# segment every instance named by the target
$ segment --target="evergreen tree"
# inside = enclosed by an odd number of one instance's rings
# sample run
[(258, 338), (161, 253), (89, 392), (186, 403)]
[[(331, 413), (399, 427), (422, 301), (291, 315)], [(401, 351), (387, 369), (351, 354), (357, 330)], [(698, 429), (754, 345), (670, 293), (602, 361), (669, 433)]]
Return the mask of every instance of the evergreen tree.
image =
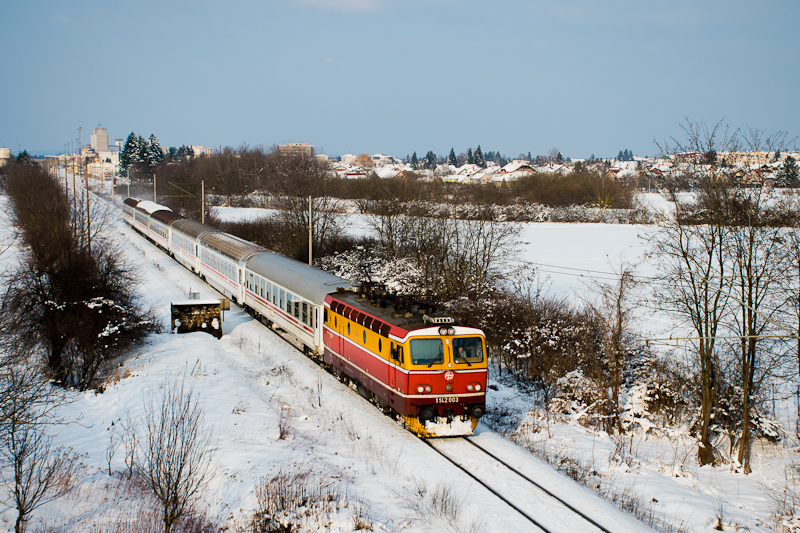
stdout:
[(16, 162), (22, 164), (28, 164), (28, 165), (32, 164), (31, 156), (30, 155), (26, 150), (21, 151), (23, 152), (19, 152), (16, 158)]
[(784, 188), (789, 187), (793, 188), (798, 186), (798, 182), (800, 179), (800, 169), (795, 159), (791, 156), (787, 156), (784, 162), (783, 166), (781, 166), (777, 174), (776, 186)]
[(147, 146), (147, 160), (148, 166), (152, 168), (162, 161), (163, 161), (164, 157), (163, 151), (159, 143), (153, 133), (148, 139)]
[(425, 168), (430, 170), (434, 170), (437, 166), (437, 159), (435, 154), (433, 151), (429, 151), (425, 157)]
[(120, 153), (119, 160), (120, 170), (123, 172), (127, 170), (129, 165), (131, 165), (134, 161), (134, 156), (138, 151), (137, 136), (132, 132), (131, 132), (124, 145), (122, 152)]
[(417, 170), (419, 169), (419, 164), (416, 152), (413, 152), (410, 163), (412, 168), (412, 169)]
[(559, 163), (559, 164), (564, 162), (564, 159), (562, 153), (559, 151), (557, 154), (556, 158), (556, 162)]
[(617, 161), (622, 161), (624, 157), (622, 150), (621, 152), (620, 150), (616, 158)]
[(595, 154), (591, 154), (589, 161), (592, 162), (594, 161), (596, 157), (595, 158)]
[(527, 160), (528, 162), (532, 162), (533, 161), (530, 150), (527, 155)]
[(132, 162), (134, 166), (145, 167), (148, 165), (149, 155), (149, 147), (147, 141), (141, 136), (137, 136), (136, 143), (136, 151), (132, 158)]
[(472, 150), (471, 148), (468, 148), (467, 155), (467, 163), (470, 164), (475, 164), (475, 159), (473, 155)]
[(458, 166), (458, 163), (456, 155), (453, 148), (451, 148), (450, 153), (449, 153), (447, 162), (449, 165)]
[(182, 145), (178, 150), (178, 157), (181, 159), (194, 157), (194, 150), (189, 147), (185, 145)]
[(486, 161), (482, 153), (480, 145), (478, 145), (474, 153), (474, 163), (484, 168), (486, 167)]

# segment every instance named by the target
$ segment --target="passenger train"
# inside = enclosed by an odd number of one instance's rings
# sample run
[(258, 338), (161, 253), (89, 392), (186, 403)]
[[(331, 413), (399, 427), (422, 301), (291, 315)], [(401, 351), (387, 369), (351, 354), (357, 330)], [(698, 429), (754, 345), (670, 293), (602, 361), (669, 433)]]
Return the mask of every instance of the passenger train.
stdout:
[(457, 323), (452, 317), (436, 311), (435, 306), (427, 302), (391, 295), (372, 283), (354, 287), (351, 282), (195, 221), (178, 216), (168, 208), (150, 201), (128, 198), (123, 202), (123, 217), (127, 223), (208, 283), (269, 326), (276, 325), (302, 343), (304, 352), (421, 437), (471, 435), (485, 409), (487, 358), (485, 337), (481, 329)]

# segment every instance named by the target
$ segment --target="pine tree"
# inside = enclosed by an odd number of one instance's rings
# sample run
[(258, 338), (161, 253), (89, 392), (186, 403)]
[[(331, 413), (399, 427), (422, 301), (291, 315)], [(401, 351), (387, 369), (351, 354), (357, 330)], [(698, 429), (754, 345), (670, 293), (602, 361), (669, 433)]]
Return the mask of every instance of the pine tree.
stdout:
[(140, 166), (148, 166), (149, 155), (148, 142), (142, 137), (137, 135), (136, 142), (136, 151), (132, 158), (132, 164)]
[(617, 161), (622, 161), (624, 157), (622, 150), (621, 152), (620, 150), (616, 158)]
[(452, 147), (448, 156), (448, 164), (454, 166), (458, 166), (458, 163), (456, 155), (453, 148)]
[(417, 170), (419, 169), (419, 164), (416, 152), (413, 152), (410, 163), (412, 169)]
[(475, 159), (473, 155), (472, 150), (471, 148), (468, 148), (467, 155), (467, 163), (470, 164), (475, 164)]
[(153, 133), (148, 139), (147, 146), (147, 160), (148, 166), (152, 168), (162, 161), (163, 161), (164, 157), (163, 151), (159, 143)]
[(127, 170), (128, 166), (133, 163), (134, 156), (138, 151), (137, 138), (133, 132), (131, 132), (126, 141), (122, 151), (120, 154), (119, 159), (120, 170), (123, 172)]
[(562, 153), (559, 151), (557, 154), (556, 158), (556, 162), (559, 163), (559, 164), (564, 162), (564, 159)]
[(528, 162), (532, 162), (533, 161), (530, 150), (527, 155), (527, 160)]
[(474, 153), (474, 162), (481, 167), (484, 168), (486, 167), (486, 161), (482, 153), (480, 145), (478, 145)]
[(433, 151), (429, 151), (425, 157), (425, 168), (430, 170), (434, 170), (437, 166), (437, 160), (436, 155)]
[(784, 188), (791, 187), (797, 187), (800, 176), (800, 169), (795, 159), (791, 156), (787, 156), (777, 174), (776, 186)]
[(20, 164), (28, 164), (28, 165), (32, 164), (32, 160), (30, 155), (27, 151), (26, 149), (21, 152), (19, 152), (16, 158), (16, 162)]

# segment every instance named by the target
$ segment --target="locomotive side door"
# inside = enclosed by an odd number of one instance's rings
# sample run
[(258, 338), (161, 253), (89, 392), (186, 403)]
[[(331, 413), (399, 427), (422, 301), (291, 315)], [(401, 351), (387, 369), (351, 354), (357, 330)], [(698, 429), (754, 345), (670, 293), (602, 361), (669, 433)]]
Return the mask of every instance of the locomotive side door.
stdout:
[(391, 342), (390, 347), (390, 352), (391, 364), (389, 368), (389, 384), (392, 389), (396, 391), (405, 392), (406, 387), (405, 378), (405, 374), (398, 367), (402, 365), (404, 357), (403, 350), (403, 346), (395, 343), (396, 342)]

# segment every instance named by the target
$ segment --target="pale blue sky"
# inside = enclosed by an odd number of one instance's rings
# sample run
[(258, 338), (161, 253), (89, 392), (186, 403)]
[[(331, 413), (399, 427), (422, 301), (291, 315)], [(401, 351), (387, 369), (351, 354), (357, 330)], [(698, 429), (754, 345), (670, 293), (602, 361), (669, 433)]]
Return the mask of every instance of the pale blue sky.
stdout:
[(194, 144), (216, 147), (308, 141), (330, 155), (385, 152), (399, 157), (415, 152), (458, 153), (476, 145), (511, 156), (521, 153), (544, 154), (554, 146), (570, 157), (613, 156), (627, 147), (639, 155), (653, 155), (657, 150), (652, 140), (679, 134), (684, 117), (711, 123), (723, 118), (731, 125), (800, 134), (800, 2), (793, 0), (682, 0), (658, 3), (644, 0), (485, 1), (463, 0), (262, 0), (84, 1), (29, 0), (5, 2), (0, 21), (0, 36), (5, 68), (0, 87), (0, 146), (56, 153), (77, 137), (78, 125), (87, 144), (93, 127), (103, 123), (112, 139), (154, 133), (165, 147)]

